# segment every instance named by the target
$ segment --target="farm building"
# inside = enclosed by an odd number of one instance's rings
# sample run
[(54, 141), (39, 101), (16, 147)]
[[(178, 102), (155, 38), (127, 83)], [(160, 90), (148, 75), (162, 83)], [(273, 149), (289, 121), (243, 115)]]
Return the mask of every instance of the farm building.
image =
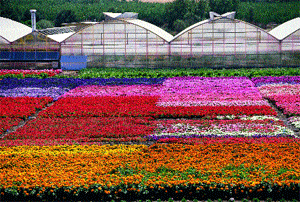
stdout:
[(137, 13), (128, 12), (122, 13), (105, 12), (105, 21), (99, 22), (91, 22), (73, 23), (63, 27), (40, 30), (32, 29), (19, 23), (0, 17), (0, 22), (9, 29), (0, 30), (0, 63), (16, 67), (18, 62), (22, 64), (33, 64), (37, 66), (42, 66), (61, 67), (67, 69), (79, 69), (87, 66), (102, 67), (171, 67), (175, 66), (190, 67), (238, 67), (293, 66), (299, 66), (300, 60), (298, 56), (300, 51), (300, 35), (299, 26), (300, 18), (293, 19), (275, 28), (269, 32), (254, 25), (235, 18), (235, 12), (230, 12), (221, 15), (210, 11), (210, 18), (190, 26), (174, 36), (162, 29), (152, 24), (139, 19)]
[(235, 12), (226, 13), (222, 15), (212, 12), (210, 12), (210, 19), (199, 22), (187, 28), (175, 36), (171, 42), (172, 56), (178, 55), (178, 58), (186, 58), (195, 64), (193, 65), (210, 66), (255, 66), (276, 65), (280, 64), (279, 56), (280, 48), (278, 40), (273, 36), (264, 30), (249, 23), (235, 19)]
[(294, 19), (293, 19), (282, 24), (276, 27), (269, 32), (272, 35), (278, 39), (280, 44), (280, 51), (282, 55), (282, 61), (283, 65), (287, 65), (298, 66), (300, 63), (300, 19), (299, 17)]
[[(0, 66), (5, 68), (6, 64), (12, 65), (10, 64), (14, 59), (14, 54), (12, 54), (11, 45), (12, 42), (30, 33), (31, 33), (32, 29), (31, 28), (27, 26), (12, 20), (6, 18), (0, 17), (0, 45)], [(9, 62), (8, 64), (7, 61), (9, 61)]]
[(169, 43), (174, 37), (162, 29), (150, 23), (137, 19), (138, 13), (107, 13), (104, 13), (106, 17), (104, 21), (89, 26), (83, 29), (71, 36), (61, 43), (61, 51), (62, 55), (83, 55), (88, 57), (88, 63), (99, 66), (116, 66), (120, 65), (131, 66), (141, 66), (150, 64), (151, 60), (155, 60), (170, 55)]

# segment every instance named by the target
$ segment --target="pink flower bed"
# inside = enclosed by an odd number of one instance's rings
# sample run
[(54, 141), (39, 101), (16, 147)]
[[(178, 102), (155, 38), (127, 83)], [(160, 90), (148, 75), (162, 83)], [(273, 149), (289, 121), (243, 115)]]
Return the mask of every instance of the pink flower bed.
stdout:
[(100, 86), (96, 85), (86, 86), (80, 86), (64, 94), (61, 98), (68, 97), (83, 97), (104, 96), (143, 96), (141, 95), (148, 96), (152, 96), (161, 95), (161, 85), (157, 84), (153, 84), (155, 85), (131, 85), (109, 86)]
[(259, 78), (252, 79), (254, 83), (258, 86), (259, 91), (261, 92), (262, 96), (268, 99), (274, 103), (278, 108), (282, 110), (284, 114), (288, 116), (288, 122), (296, 128), (300, 128), (299, 119), (300, 121), (300, 90), (299, 77), (263, 77)]
[(269, 105), (262, 97), (252, 81), (245, 77), (232, 77), (217, 78), (195, 77), (178, 77), (176, 78), (171, 78), (164, 81), (162, 85), (158, 84), (154, 85), (132, 85), (110, 86), (99, 86), (95, 85), (89, 86), (80, 86), (61, 96), (61, 98), (68, 97), (82, 97), (105, 96), (159, 96), (160, 98), (157, 103), (158, 106), (256, 106)]
[(262, 97), (252, 81), (245, 77), (226, 77), (222, 78), (190, 77), (180, 77), (176, 78), (171, 78), (167, 80), (163, 83), (162, 93), (163, 95), (158, 102), (158, 105), (163, 106), (239, 106), (268, 105), (266, 101)]
[(23, 76), (28, 75), (33, 75), (46, 74), (50, 77), (54, 76), (62, 72), (63, 71), (59, 69), (57, 70), (52, 69), (46, 70), (11, 70), (4, 69), (0, 70), (0, 76), (11, 74), (13, 75), (17, 75), (22, 74)]
[(271, 98), (274, 96), (281, 95), (299, 95), (300, 93), (300, 84), (270, 84), (264, 86), (258, 87), (258, 89), (262, 96), (267, 98)]
[(283, 110), (283, 113), (289, 116), (300, 115), (300, 85), (298, 84), (271, 84), (259, 87), (259, 89), (262, 95), (275, 103), (276, 106)]

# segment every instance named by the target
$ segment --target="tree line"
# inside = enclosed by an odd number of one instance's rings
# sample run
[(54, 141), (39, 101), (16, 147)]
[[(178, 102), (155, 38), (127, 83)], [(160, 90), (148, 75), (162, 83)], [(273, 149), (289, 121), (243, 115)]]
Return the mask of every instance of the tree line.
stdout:
[(135, 12), (139, 13), (139, 18), (158, 26), (173, 34), (175, 34), (187, 27), (193, 24), (209, 17), (209, 11), (213, 11), (221, 14), (232, 11), (237, 11), (236, 18), (250, 22), (265, 28), (270, 23), (280, 24), (284, 22), (299, 16), (299, 10), (294, 8), (299, 8), (300, 4), (299, 0), (176, 0), (172, 2), (163, 4), (159, 3), (147, 3), (136, 0), (129, 1), (123, 0), (0, 0), (0, 16), (12, 19), (30, 26), (31, 24), (31, 18), (30, 9), (37, 9), (37, 28), (42, 29), (57, 26), (61, 26), (62, 23), (85, 21), (100, 21), (104, 20), (103, 12), (116, 12), (120, 13), (127, 12)]

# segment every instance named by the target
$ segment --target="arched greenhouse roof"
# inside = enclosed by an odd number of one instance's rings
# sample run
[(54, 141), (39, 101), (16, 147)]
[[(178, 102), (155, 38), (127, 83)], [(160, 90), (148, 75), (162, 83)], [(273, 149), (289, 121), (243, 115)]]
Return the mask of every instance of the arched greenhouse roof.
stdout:
[(193, 29), (194, 28), (199, 26), (210, 22), (211, 21), (207, 19), (202, 21), (201, 21), (190, 26), (185, 29), (173, 37), (172, 41), (176, 39), (185, 33)]
[(279, 40), (283, 40), (295, 32), (299, 30), (300, 30), (300, 17), (299, 17), (288, 21), (276, 27), (270, 31), (269, 30), (269, 34), (270, 34), (275, 37)]
[(32, 28), (29, 27), (25, 25), (7, 18), (0, 17), (0, 26), (1, 24), (0, 32), (0, 36), (10, 42), (12, 42), (32, 32)]
[(136, 25), (145, 29), (160, 37), (161, 38), (166, 41), (169, 42), (173, 39), (173, 35), (172, 35), (159, 27), (157, 27), (157, 26), (145, 21), (137, 19), (137, 13), (126, 12), (122, 14), (123, 13), (114, 13), (106, 12), (103, 14), (109, 17), (109, 18), (119, 20), (124, 21), (128, 23)]
[(139, 26), (146, 29), (147, 30), (158, 36), (164, 40), (168, 42), (172, 41), (173, 37), (173, 36), (164, 30), (152, 24), (142, 20), (136, 19), (124, 19), (124, 21), (125, 21), (132, 24)]
[(234, 18), (235, 14), (235, 12), (230, 12), (220, 15), (216, 13), (212, 12), (210, 12), (210, 19), (207, 19), (194, 24), (188, 27), (176, 35), (174, 36), (172, 41), (176, 40), (179, 37), (191, 30), (199, 26), (203, 25), (212, 21), (215, 21), (226, 18), (226, 19), (230, 19), (236, 22), (240, 22), (256, 28), (260, 30), (268, 35), (269, 35), (273, 38), (277, 40), (277, 38), (269, 33), (263, 29), (257, 26), (247, 22), (240, 20)]

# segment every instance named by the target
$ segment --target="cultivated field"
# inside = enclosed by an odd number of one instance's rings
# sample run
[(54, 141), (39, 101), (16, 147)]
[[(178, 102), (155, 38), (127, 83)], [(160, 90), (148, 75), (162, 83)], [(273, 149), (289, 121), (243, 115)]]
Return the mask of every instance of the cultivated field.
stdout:
[(0, 70), (0, 159), (1, 163), (0, 184), (0, 200), (118, 200), (180, 200), (184, 199), (195, 200), (219, 199), (226, 200), (233, 198), (237, 200), (258, 198), (262, 200), (299, 199), (300, 169), (300, 141), (299, 137), (300, 121), (300, 73), (297, 69), (288, 68), (284, 69), (240, 69), (236, 70), (180, 69), (125, 69), (84, 70), (67, 77), (59, 70), (38, 71)]

